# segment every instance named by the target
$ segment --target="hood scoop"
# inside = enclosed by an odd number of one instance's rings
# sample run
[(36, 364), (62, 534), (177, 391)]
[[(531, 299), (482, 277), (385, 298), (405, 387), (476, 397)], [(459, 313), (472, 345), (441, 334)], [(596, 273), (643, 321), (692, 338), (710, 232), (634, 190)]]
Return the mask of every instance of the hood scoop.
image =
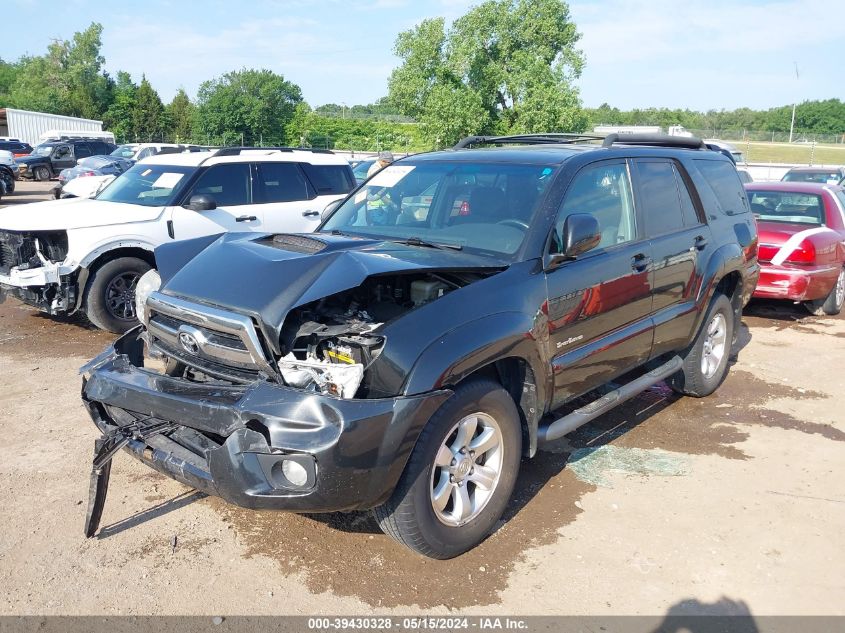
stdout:
[(303, 235), (289, 234), (278, 234), (269, 239), (264, 241), (266, 245), (293, 252), (309, 255), (319, 253), (327, 247), (327, 242)]

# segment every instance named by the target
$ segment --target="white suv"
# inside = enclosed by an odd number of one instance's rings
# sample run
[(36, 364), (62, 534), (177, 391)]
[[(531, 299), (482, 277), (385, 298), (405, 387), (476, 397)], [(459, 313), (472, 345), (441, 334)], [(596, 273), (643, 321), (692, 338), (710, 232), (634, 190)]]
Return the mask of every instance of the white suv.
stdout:
[(8, 294), (51, 314), (73, 313), (80, 309), (95, 326), (115, 332), (123, 332), (136, 324), (134, 290), (140, 276), (155, 265), (154, 248), (163, 243), (235, 231), (278, 232), (311, 232), (318, 226), (325, 206), (342, 198), (355, 187), (355, 179), (346, 160), (326, 150), (226, 148), (217, 151), (156, 155), (136, 164), (91, 199), (76, 198), (44, 202), (0, 210), (0, 301)]

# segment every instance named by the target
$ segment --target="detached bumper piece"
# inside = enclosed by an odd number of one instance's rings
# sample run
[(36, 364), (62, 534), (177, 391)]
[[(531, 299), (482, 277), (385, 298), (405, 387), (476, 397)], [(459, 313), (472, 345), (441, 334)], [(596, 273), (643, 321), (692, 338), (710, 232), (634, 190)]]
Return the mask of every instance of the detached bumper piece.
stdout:
[(102, 511), (110, 456), (122, 447), (154, 469), (188, 485), (242, 507), (279, 509), (300, 512), (328, 512), (362, 509), (381, 504), (393, 490), (422, 427), (452, 392), (444, 390), (416, 396), (366, 400), (343, 399), (258, 380), (248, 385), (204, 384), (156, 373), (143, 367), (143, 344), (139, 328), (128, 333), (81, 370), (84, 375), (82, 397), (93, 420), (104, 435), (95, 454), (87, 532)]

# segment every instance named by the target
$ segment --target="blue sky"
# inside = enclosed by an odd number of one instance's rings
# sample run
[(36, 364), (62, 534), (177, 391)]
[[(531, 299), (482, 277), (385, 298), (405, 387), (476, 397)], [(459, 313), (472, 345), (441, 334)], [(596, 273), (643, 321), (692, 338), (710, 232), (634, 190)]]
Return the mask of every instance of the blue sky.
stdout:
[[(13, 0), (4, 7), (6, 35), (0, 43), (0, 57), (10, 61), (25, 53), (43, 54), (51, 38), (67, 39), (94, 20), (104, 24), (103, 49), (107, 71), (127, 70), (139, 81), (143, 72), (167, 102), (181, 85), (193, 97), (200, 82), (241, 67), (268, 68), (299, 84), (312, 107), (329, 102), (352, 104), (371, 102), (386, 94), (387, 78), (399, 61), (391, 54), (395, 35), (428, 17), (443, 16), (450, 22), (478, 2), (463, 0), (356, 0), (263, 0), (235, 1), (149, 0), (142, 2), (93, 2), (89, 0)], [(605, 102), (623, 109), (654, 106), (699, 109), (767, 108), (805, 99), (845, 98), (842, 77), (843, 44), (841, 7), (829, 0), (592, 0), (570, 1), (571, 12), (582, 36), (581, 45), (587, 64), (578, 83), (585, 106), (595, 107)], [(798, 65), (800, 80), (795, 77), (794, 62)]]

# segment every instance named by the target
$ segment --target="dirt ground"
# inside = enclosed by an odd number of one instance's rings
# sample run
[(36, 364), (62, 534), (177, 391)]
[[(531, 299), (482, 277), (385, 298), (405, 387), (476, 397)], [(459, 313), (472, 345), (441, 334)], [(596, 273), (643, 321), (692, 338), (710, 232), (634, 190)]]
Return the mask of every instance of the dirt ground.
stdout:
[(0, 201), (0, 209), (8, 207), (12, 208), (27, 203), (53, 199), (49, 191), (59, 183), (55, 180), (42, 182), (38, 182), (25, 180), (20, 180), (15, 182), (15, 192), (5, 195)]
[(845, 484), (845, 418), (840, 360), (845, 356), (845, 318), (817, 318), (787, 304), (752, 304), (744, 316), (739, 357), (722, 389), (707, 399), (677, 398), (662, 384), (523, 464), (516, 494), (499, 529), (480, 547), (453, 561), (433, 561), (414, 555), (382, 535), (367, 514), (312, 516), (243, 510), (204, 496), (154, 472), (122, 453), (116, 457), (100, 535), (87, 541), (82, 534), (95, 429), (80, 404), (78, 369), (114, 337), (87, 327), (78, 319), (49, 319), (11, 299), (0, 307), (0, 432), (4, 450), (0, 465), (0, 588), (0, 614), (365, 614), (369, 613), (578, 614), (845, 614)]

